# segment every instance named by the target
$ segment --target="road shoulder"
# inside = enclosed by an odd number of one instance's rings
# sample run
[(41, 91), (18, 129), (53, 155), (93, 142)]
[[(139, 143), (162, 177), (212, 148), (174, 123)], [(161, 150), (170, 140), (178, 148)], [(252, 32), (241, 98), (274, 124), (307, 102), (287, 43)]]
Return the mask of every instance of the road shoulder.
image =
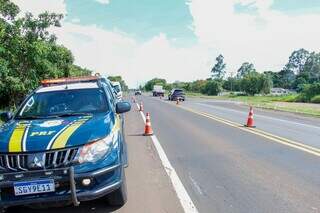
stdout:
[(162, 165), (159, 157), (150, 137), (142, 136), (144, 125), (139, 112), (134, 108), (131, 112), (125, 115), (125, 128), (129, 157), (129, 166), (126, 170), (128, 193), (128, 201), (126, 205), (116, 212), (183, 212), (183, 210), (171, 183)]

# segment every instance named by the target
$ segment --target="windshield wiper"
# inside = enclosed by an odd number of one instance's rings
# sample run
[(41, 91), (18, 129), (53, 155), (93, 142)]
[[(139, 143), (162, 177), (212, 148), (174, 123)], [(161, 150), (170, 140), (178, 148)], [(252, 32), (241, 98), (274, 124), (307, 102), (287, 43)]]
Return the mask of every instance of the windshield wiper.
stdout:
[(23, 119), (28, 120), (43, 119), (51, 118), (48, 116), (49, 117), (43, 116), (18, 116), (14, 119), (25, 120)]
[(79, 116), (84, 116), (93, 115), (90, 113), (66, 113), (64, 114), (56, 114), (55, 116), (60, 117), (64, 117)]

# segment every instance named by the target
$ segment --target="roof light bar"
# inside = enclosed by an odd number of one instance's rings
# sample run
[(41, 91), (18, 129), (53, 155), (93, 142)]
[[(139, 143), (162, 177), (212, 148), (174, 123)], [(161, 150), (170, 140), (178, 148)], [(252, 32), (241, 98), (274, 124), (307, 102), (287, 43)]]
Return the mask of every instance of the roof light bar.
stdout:
[(90, 82), (94, 82), (99, 80), (100, 78), (97, 76), (88, 76), (84, 77), (76, 77), (64, 78), (50, 79), (46, 79), (41, 81), (42, 86), (48, 86), (56, 84), (64, 84), (73, 83)]

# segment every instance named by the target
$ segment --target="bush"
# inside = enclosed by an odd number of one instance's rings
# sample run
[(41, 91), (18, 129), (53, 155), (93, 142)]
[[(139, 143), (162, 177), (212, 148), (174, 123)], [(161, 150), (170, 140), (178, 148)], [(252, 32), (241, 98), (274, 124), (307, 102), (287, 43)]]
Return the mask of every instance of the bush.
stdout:
[(241, 89), (241, 79), (230, 77), (225, 81), (223, 83), (223, 89), (230, 91), (240, 91)]
[(304, 102), (310, 102), (313, 97), (320, 95), (320, 83), (316, 83), (312, 84), (307, 84), (303, 85), (302, 91), (300, 95), (297, 97), (297, 101)]
[(317, 95), (315, 96), (311, 99), (312, 104), (313, 103), (320, 103), (320, 95)]
[(214, 80), (210, 80), (209, 82), (208, 80), (204, 87), (202, 91), (202, 93), (209, 95), (218, 95), (222, 90), (222, 83), (220, 81)]
[(270, 90), (272, 86), (272, 82), (268, 75), (257, 73), (259, 72), (251, 72), (243, 77), (241, 81), (241, 87), (246, 93), (246, 94), (254, 96), (256, 94), (262, 93), (266, 94), (270, 93)]

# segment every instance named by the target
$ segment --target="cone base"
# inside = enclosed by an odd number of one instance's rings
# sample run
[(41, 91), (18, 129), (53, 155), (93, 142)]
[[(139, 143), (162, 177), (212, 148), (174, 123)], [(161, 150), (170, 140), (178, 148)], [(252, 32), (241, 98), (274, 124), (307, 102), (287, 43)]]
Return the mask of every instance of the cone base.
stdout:
[(245, 124), (244, 127), (251, 128), (256, 128), (256, 126), (249, 126)]
[(152, 136), (154, 134), (152, 133), (147, 133), (149, 134), (145, 133), (144, 132), (143, 136)]

